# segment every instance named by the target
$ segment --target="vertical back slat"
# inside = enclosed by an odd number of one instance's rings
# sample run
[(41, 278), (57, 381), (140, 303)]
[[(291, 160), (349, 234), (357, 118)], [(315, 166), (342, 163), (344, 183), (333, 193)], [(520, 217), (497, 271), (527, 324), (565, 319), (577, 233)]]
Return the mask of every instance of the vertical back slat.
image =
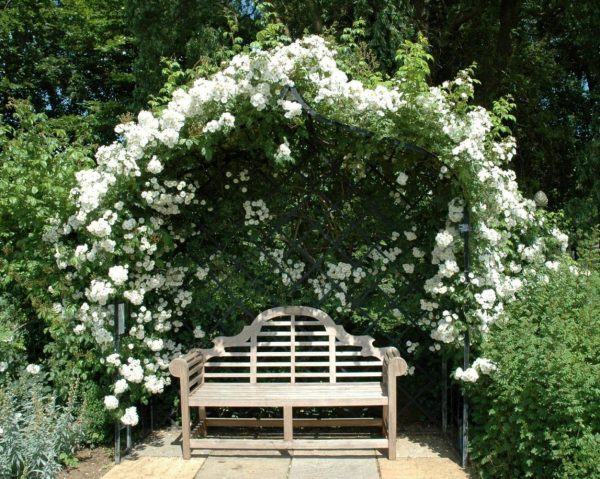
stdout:
[(291, 383), (295, 383), (295, 315), (291, 315), (290, 320), (290, 367)]
[(250, 366), (250, 383), (257, 383), (257, 332), (254, 332), (251, 337), (251, 343)]
[(336, 380), (336, 337), (335, 332), (330, 332), (329, 341), (329, 368), (330, 382), (335, 384)]

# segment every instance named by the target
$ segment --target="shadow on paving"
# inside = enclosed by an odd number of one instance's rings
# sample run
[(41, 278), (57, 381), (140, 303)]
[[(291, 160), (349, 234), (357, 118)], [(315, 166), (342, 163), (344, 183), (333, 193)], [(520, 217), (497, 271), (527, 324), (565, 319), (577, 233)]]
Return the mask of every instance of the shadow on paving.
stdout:
[[(430, 432), (399, 433), (397, 445), (397, 461), (388, 461), (384, 451), (368, 450), (338, 451), (220, 450), (193, 450), (191, 461), (182, 461), (181, 456), (181, 437), (178, 429), (166, 429), (154, 433), (134, 449), (120, 465), (114, 467), (104, 479), (170, 478), (185, 479), (390, 479), (406, 478), (415, 479), (468, 479), (469, 475), (458, 466), (458, 458), (451, 445), (443, 435)], [(273, 433), (269, 431), (253, 435), (260, 437), (273, 437)], [(221, 438), (223, 432), (218, 431)]]

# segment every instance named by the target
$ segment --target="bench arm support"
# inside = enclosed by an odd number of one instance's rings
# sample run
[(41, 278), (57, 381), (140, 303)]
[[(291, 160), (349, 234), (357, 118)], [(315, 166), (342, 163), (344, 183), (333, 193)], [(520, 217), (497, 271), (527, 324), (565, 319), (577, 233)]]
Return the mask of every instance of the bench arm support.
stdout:
[(386, 429), (388, 441), (388, 457), (391, 461), (396, 459), (396, 441), (397, 419), (396, 401), (397, 391), (396, 379), (399, 376), (407, 374), (408, 370), (406, 361), (400, 355), (399, 351), (394, 347), (389, 347), (384, 349), (383, 368), (383, 382), (388, 395), (388, 405), (384, 407), (384, 422)]
[(202, 365), (203, 359), (202, 353), (198, 349), (194, 349), (183, 356), (172, 360), (169, 365), (169, 370), (172, 375), (180, 379), (180, 396), (182, 419), (182, 446), (184, 459), (190, 459), (191, 455), (190, 441), (191, 437), (191, 430), (189, 405), (190, 383), (190, 369), (197, 368)]

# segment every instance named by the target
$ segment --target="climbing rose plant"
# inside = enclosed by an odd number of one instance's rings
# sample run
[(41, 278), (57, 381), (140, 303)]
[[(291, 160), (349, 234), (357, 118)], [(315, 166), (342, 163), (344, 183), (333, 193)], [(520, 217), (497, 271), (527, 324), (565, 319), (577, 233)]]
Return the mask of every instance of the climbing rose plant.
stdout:
[[(400, 260), (408, 281), (419, 271), (432, 271), (420, 287), (419, 325), (432, 339), (431, 351), (460, 344), (467, 327), (476, 343), (528, 279), (543, 273), (543, 267), (557, 266), (547, 258), (566, 249), (567, 239), (519, 192), (514, 173), (505, 167), (515, 153), (516, 143), (502, 122), (506, 114), (506, 103), (499, 102), (493, 112), (468, 104), (473, 94), (473, 82), (468, 71), (461, 71), (454, 81), (430, 87), (426, 84), (417, 44), (404, 58), (404, 65), (393, 79), (370, 86), (348, 76), (336, 63), (336, 51), (322, 37), (312, 36), (267, 51), (257, 48), (235, 56), (221, 71), (174, 91), (171, 101), (161, 109), (140, 112), (136, 120), (117, 125), (118, 140), (96, 152), (97, 167), (78, 172), (72, 197), (76, 210), (65, 225), (57, 222), (47, 230), (47, 240), (55, 243), (57, 264), (65, 273), (67, 288), (62, 290), (62, 314), (82, 343), (95, 350), (109, 377), (119, 377), (106, 393), (105, 404), (124, 424), (135, 425), (139, 417), (133, 403), (163, 391), (169, 383), (168, 362), (184, 350), (178, 338), (185, 327), (199, 340), (205, 335), (202, 319), (186, 315), (186, 310), (214, 266), (189, 262), (178, 250), (193, 234), (188, 223), (183, 227), (174, 220), (190, 209), (212, 209), (210, 202), (197, 198), (198, 183), (192, 176), (177, 173), (183, 158), (195, 162), (209, 162), (223, 143), (269, 159), (274, 171), (293, 164), (306, 137), (306, 116), (300, 103), (280, 94), (285, 87), (296, 86), (315, 109), (333, 119), (370, 130), (379, 138), (401, 138), (433, 152), (437, 157), (439, 179), (449, 179), (461, 194), (450, 200), (440, 229), (428, 232), (412, 228), (394, 234), (391, 240), (403, 238), (411, 244)], [(360, 283), (368, 272), (345, 262), (330, 262), (326, 273), (308, 282), (318, 297), (331, 289), (331, 282)], [(270, 221), (269, 198), (250, 198), (238, 207), (244, 211), (244, 227), (250, 228)], [(126, 301), (133, 324), (128, 326), (120, 352), (113, 353), (114, 301)], [(461, 272), (463, 244), (458, 226), (469, 203), (471, 216), (472, 271), (467, 277)], [(457, 370), (456, 378), (475, 382), (479, 374), (490, 374), (496, 366), (482, 357), (467, 371)], [(299, 262), (276, 269), (284, 286), (302, 275), (305, 266)], [(253, 172), (243, 170), (226, 175), (245, 194)], [(373, 261), (379, 264), (396, 261), (403, 249), (391, 247)], [(399, 167), (394, 174), (400, 188), (418, 180)], [(342, 293), (334, 296), (339, 312), (349, 307)], [(277, 262), (283, 251), (265, 250), (260, 260), (270, 257)], [(418, 346), (407, 342), (408, 354)], [(353, 167), (362, 174), (355, 155)], [(391, 321), (402, 321), (401, 313)]]

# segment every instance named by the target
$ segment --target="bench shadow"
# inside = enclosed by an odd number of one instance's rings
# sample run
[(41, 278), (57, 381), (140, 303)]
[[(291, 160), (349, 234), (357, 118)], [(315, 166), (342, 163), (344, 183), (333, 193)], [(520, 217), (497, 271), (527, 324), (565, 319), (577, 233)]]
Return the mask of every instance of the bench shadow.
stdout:
[[(387, 458), (387, 449), (348, 450), (343, 451), (331, 450), (298, 450), (294, 451), (249, 449), (239, 450), (215, 449), (210, 450), (192, 449), (192, 458), (222, 457), (283, 458), (302, 458), (306, 457), (317, 458)], [(448, 438), (443, 433), (429, 432), (399, 432), (397, 443), (397, 459), (438, 458), (450, 460), (460, 465), (459, 457)], [(131, 459), (150, 456), (181, 457), (182, 453), (182, 437), (180, 431), (174, 430), (152, 432), (142, 443), (135, 446), (127, 456)], [(239, 435), (220, 430), (215, 436), (222, 438), (239, 438)], [(332, 434), (312, 433), (299, 434), (306, 438), (332, 437)], [(243, 436), (249, 438), (268, 437), (273, 438), (273, 434), (259, 432), (255, 434)]]

